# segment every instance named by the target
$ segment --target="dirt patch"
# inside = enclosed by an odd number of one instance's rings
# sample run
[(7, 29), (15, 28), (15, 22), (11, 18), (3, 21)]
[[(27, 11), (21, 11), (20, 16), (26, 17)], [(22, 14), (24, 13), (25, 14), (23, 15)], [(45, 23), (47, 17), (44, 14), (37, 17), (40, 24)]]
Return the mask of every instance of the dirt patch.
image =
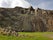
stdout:
[(44, 34), (43, 36), (50, 38), (53, 38), (53, 34)]

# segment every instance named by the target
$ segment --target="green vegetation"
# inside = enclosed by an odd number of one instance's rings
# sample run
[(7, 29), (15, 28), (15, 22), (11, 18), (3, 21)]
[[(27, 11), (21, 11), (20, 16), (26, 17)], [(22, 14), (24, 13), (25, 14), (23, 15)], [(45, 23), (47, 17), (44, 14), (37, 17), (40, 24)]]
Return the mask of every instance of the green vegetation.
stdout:
[(0, 40), (53, 40), (53, 32), (19, 32), (19, 33), (18, 37), (14, 36), (12, 36), (0, 35)]

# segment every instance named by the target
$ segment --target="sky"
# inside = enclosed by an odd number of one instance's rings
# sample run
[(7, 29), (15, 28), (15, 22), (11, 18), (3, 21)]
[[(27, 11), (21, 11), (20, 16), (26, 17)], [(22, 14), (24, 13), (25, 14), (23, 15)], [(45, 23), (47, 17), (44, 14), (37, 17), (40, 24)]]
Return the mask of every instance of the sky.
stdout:
[(0, 7), (9, 8), (13, 8), (17, 6), (24, 7), (22, 8), (27, 8), (31, 6), (33, 6), (33, 8), (37, 8), (48, 9), (53, 10), (53, 0), (0, 0)]
[(5, 8), (13, 8), (17, 6), (25, 8), (27, 8), (31, 6), (30, 3), (25, 0), (0, 0), (0, 7)]
[(53, 0), (27, 0), (34, 8), (38, 8), (47, 9), (53, 10)]

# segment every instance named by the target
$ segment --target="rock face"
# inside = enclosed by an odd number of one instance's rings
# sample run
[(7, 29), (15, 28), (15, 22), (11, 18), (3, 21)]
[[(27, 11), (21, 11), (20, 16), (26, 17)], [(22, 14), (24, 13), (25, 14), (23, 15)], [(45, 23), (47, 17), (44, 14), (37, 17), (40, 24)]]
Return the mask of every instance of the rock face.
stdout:
[(15, 32), (22, 31), (23, 32), (24, 31), (35, 32), (33, 31), (38, 32), (43, 32), (48, 31), (53, 32), (53, 10), (46, 10), (38, 8), (39, 9), (33, 9), (32, 7), (28, 8), (14, 7), (16, 8), (0, 8), (0, 27), (3, 28), (7, 28), (11, 27), (11, 30), (17, 31)]
[[(50, 32), (53, 32), (53, 10), (44, 10), (44, 9), (40, 9), (39, 7), (37, 10), (35, 10), (35, 14), (37, 19), (36, 19), (37, 21), (36, 22), (37, 22), (35, 25), (37, 24), (38, 25), (39, 25), (38, 28), (41, 29), (39, 31), (50, 31)], [(38, 24), (37, 23), (38, 23)], [(37, 26), (36, 26), (37, 27)]]

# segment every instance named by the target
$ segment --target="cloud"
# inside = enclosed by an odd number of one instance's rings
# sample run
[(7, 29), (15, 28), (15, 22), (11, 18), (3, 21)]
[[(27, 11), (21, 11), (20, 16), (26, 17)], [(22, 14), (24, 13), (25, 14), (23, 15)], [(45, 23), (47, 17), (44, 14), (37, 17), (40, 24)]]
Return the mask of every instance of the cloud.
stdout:
[(43, 9), (47, 9), (51, 7), (49, 7), (51, 4), (51, 2), (42, 2), (37, 5), (36, 6)]
[(28, 1), (22, 0), (14, 0), (11, 5), (11, 7), (19, 6), (22, 7), (26, 8), (30, 7), (30, 3), (26, 2)]
[(9, 8), (13, 8), (17, 6), (21, 7), (26, 8), (30, 7), (30, 3), (26, 2), (28, 1), (22, 0), (0, 0), (0, 7)]
[(53, 0), (26, 0), (35, 8), (39, 8), (37, 7), (44, 9), (53, 9)]
[(36, 6), (43, 9), (48, 9), (52, 10), (53, 8), (53, 1), (49, 1), (45, 2), (44, 1), (40, 3)]
[(39, 8), (37, 7), (44, 9), (53, 9), (53, 0), (0, 0), (0, 7), (7, 8), (13, 8), (17, 6), (21, 7), (26, 8), (30, 7), (31, 5), (35, 8)]

